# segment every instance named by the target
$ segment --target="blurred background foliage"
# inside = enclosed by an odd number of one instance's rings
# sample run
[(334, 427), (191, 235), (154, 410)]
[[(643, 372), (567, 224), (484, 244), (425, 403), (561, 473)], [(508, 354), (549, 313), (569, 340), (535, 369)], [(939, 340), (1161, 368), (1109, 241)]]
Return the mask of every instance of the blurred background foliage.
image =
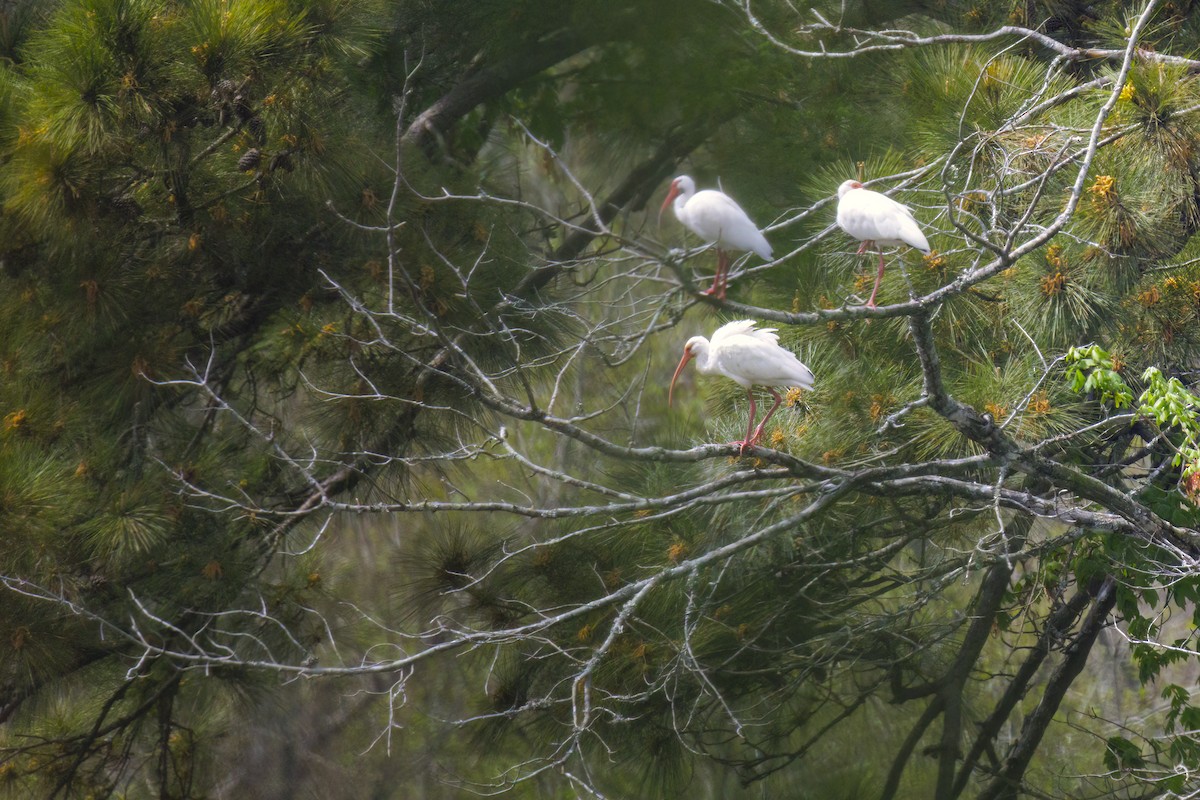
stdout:
[[(513, 296), (507, 318), (528, 332), (522, 356), (557, 363), (559, 349), (627, 296), (626, 262), (524, 208), (445, 198), (487, 191), (583, 218), (584, 203), (560, 163), (599, 199), (634, 181), (613, 230), (657, 253), (687, 240), (673, 220), (651, 224), (667, 176), (683, 171), (736, 197), (783, 254), (831, 225), (834, 205), (793, 221), (848, 177), (880, 178), (935, 164), (904, 195), (931, 234), (934, 254), (904, 253), (884, 278), (881, 305), (942, 286), (981, 257), (948, 220), (948, 201), (967, 230), (986, 236), (982, 198), (944, 196), (931, 175), (962, 191), (980, 174), (1007, 188), (1038, 175), (1108, 97), (1098, 88), (1011, 131), (996, 130), (1033, 98), (1115, 74), (1103, 60), (1073, 62), (1047, 82), (1048, 50), (1032, 43), (959, 44), (839, 60), (795, 58), (754, 33), (738, 5), (677, 0), (439, 2), (427, 0), (20, 0), (0, 4), (0, 570), (10, 581), (0, 600), (0, 793), (13, 797), (440, 797), (502, 787), (515, 797), (576, 797), (581, 789), (555, 769), (509, 786), (572, 725), (570, 705), (528, 706), (535, 697), (562, 696), (569, 673), (548, 644), (586, 661), (617, 613), (606, 607), (511, 649), (481, 649), (422, 664), (399, 696), (390, 675), (306, 681), (234, 665), (196, 670), (144, 653), (99, 620), (169, 619), (162, 646), (178, 648), (238, 608), (228, 625), (294, 663), (349, 664), (441, 619), (487, 630), (522, 623), (538, 609), (574, 606), (796, 513), (801, 497), (780, 480), (765, 499), (583, 523), (489, 515), (294, 516), (312, 490), (274, 451), (315, 452), (330, 494), (369, 501), (481, 498), (555, 506), (564, 488), (508, 460), (442, 458), (489, 413), (449, 373), (421, 369), (444, 343), (353, 308), (395, 302), (424, 323), (467, 336), (470, 357), (499, 372), (513, 360), (512, 344), (480, 327), (480, 310)], [(922, 709), (889, 699), (891, 685), (935, 680), (955, 661), (982, 587), (975, 546), (994, 537), (995, 518), (948, 497), (921, 495), (850, 500), (744, 554), (653, 592), (593, 676), (611, 711), (586, 742), (587, 779), (615, 797), (878, 796)], [(1189, 68), (1139, 63), (1111, 120), (1126, 133), (1100, 153), (1069, 231), (988, 282), (945, 303), (933, 322), (948, 388), (1026, 441), (1076, 430), (1106, 413), (1043, 372), (1072, 343), (1103, 342), (1132, 386), (1148, 364), (1192, 381), (1199, 325), (1197, 80)], [(903, 318), (784, 327), (781, 340), (816, 372), (819, 386), (775, 415), (768, 444), (817, 464), (851, 468), (870, 456), (891, 463), (971, 455), (979, 449), (928, 408), (881, 433), (882, 422), (921, 392), (921, 374)], [(1157, 763), (1200, 766), (1185, 724), (1171, 746), (1150, 743), (1186, 711), (1195, 662), (1131, 650), (1107, 631), (1026, 778), (1046, 796), (1122, 796)], [(1035, 523), (1019, 537), (1019, 565), (962, 695), (966, 718), (982, 721), (1004, 689), (983, 677), (1010, 674), (1064, 599), (1099, 575), (1122, 576), (1121, 618), (1161, 629), (1172, 602), (1189, 615), (1198, 590), (1190, 575), (1163, 589), (1148, 566), (1165, 557), (1098, 534)], [(615, 404), (633, 381), (644, 396), (638, 412), (594, 424), (615, 441), (683, 446), (740, 435), (744, 392), (724, 381), (684, 378), (681, 404), (669, 415), (659, 386), (685, 339), (730, 317), (674, 302), (680, 329), (658, 334), (645, 354), (616, 367), (581, 357), (564, 403)], [(981, 33), (1004, 23), (1037, 27), (1068, 46), (1122, 47), (1134, 6), (1117, 2), (883, 2), (818, 5), (850, 26)], [(735, 278), (731, 299), (786, 312), (835, 307), (870, 286), (872, 264), (835, 234), (775, 267)], [(721, 458), (688, 465), (602, 462), (603, 482), (646, 497), (729, 476), (746, 464)], [(1200, 43), (1192, 3), (1160, 3), (1144, 46), (1186, 54)], [(530, 459), (587, 475), (595, 454), (517, 424), (510, 436)], [(1040, 190), (1039, 225), (1057, 216), (1075, 172), (1066, 169), (995, 204), (1009, 221)], [(937, 763), (919, 752), (897, 784), (895, 797), (930, 797)], [(1194, 510), (1175, 490), (1179, 471), (1164, 469), (1153, 501), (1191, 526)], [(576, 259), (612, 293), (583, 296), (570, 271), (530, 283), (539, 270)], [(1064, 460), (1091, 466), (1121, 454), (1101, 436), (1081, 439)], [(772, 31), (799, 23), (792, 3), (761, 2), (753, 12)], [(1011, 738), (1038, 700), (1038, 679), (1005, 726)], [(680, 647), (696, 581), (711, 588)], [(391, 283), (384, 229), (391, 223), (402, 280)], [(261, 440), (228, 421), (224, 402), (260, 427)], [(707, 666), (703, 681), (677, 680), (683, 658)], [(188, 486), (246, 500), (215, 509)], [(556, 372), (533, 367), (530, 379), (544, 393)], [(392, 201), (398, 135), (405, 182)], [(375, 323), (404, 348), (373, 344)], [(465, 286), (452, 265), (472, 265), (487, 254)], [(738, 735), (730, 716), (754, 721), (753, 737)], [(707, 275), (707, 252), (682, 267)]]

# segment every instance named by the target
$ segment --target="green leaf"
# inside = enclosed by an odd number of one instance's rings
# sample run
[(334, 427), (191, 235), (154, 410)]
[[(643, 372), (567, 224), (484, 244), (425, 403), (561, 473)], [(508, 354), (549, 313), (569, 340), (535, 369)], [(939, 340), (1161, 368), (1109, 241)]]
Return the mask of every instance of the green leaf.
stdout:
[(1132, 741), (1120, 736), (1113, 736), (1106, 739), (1106, 752), (1104, 758), (1104, 765), (1111, 770), (1124, 770), (1140, 768), (1145, 766), (1145, 761), (1139, 748)]

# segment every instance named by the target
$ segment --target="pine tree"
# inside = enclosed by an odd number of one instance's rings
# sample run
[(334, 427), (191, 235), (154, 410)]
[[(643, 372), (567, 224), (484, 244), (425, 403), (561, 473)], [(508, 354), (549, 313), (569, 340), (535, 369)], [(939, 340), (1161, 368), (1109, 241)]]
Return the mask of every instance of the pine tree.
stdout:
[[(525, 793), (736, 796), (741, 786), (782, 795), (990, 798), (1189, 790), (1199, 754), (1190, 696), (1191, 634), (1168, 609), (1195, 615), (1200, 441), (1192, 391), (1200, 277), (1191, 250), (1198, 219), (1195, 22), (1184, 5), (942, 3), (796, 9), (793, 4), (292, 2), (285, 0), (66, 0), (42, 15), (11, 16), (1, 81), (0, 528), (3, 532), (3, 788), (15, 796), (294, 796), (319, 784), (321, 796), (407, 796), (445, 781)], [(722, 444), (744, 431), (745, 394), (730, 382), (684, 378), (681, 405), (667, 410), (660, 381), (687, 337), (741, 317), (772, 325), (818, 376), (814, 392), (791, 392), (757, 449)], [(699, 294), (713, 256), (647, 206), (679, 170), (734, 194), (783, 254), (777, 264), (741, 263), (724, 304)], [(936, 250), (890, 254), (877, 311), (861, 306), (874, 264), (832, 225), (835, 187), (852, 176), (911, 205)], [(375, 746), (362, 771), (298, 764), (308, 747), (348, 758)], [(1100, 667), (1114, 626), (1132, 642), (1116, 687)], [(399, 775), (381, 740), (422, 763), (417, 775)], [(1163, 702), (1129, 710), (1126, 694), (1141, 686)], [(272, 698), (276, 728), (250, 724)]]

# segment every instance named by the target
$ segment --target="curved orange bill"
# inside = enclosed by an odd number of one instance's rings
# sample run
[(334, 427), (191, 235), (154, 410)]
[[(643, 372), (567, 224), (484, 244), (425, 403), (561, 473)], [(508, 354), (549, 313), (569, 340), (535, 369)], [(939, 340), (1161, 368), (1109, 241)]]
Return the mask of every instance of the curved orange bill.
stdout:
[(670, 187), (669, 191), (662, 205), (658, 214), (658, 226), (661, 227), (661, 221), (662, 215), (665, 210), (680, 193), (677, 183), (673, 182)]
[(691, 350), (685, 348), (683, 357), (674, 373), (670, 386), (669, 393), (669, 408), (672, 404), (673, 396), (673, 389), (677, 379), (688, 362), (693, 356)]

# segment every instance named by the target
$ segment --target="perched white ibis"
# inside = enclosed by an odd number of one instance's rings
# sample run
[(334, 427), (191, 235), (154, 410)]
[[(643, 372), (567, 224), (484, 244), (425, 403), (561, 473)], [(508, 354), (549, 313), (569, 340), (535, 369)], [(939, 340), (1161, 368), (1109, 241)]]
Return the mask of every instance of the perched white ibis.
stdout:
[[(673, 398), (673, 386), (689, 360), (695, 357), (699, 373), (724, 375), (746, 389), (750, 404), (749, 422), (745, 439), (733, 443), (741, 446), (741, 452), (757, 443), (767, 423), (783, 400), (774, 387), (783, 386), (813, 389), (814, 374), (790, 351), (780, 346), (774, 328), (756, 329), (754, 320), (741, 320), (725, 324), (713, 333), (711, 340), (696, 335), (687, 341), (682, 358), (672, 378), (669, 393), (669, 406)], [(752, 389), (754, 385), (766, 386), (776, 401), (756, 429), (754, 425), (756, 406)]]
[(885, 267), (882, 247), (908, 245), (928, 254), (930, 247), (926, 237), (918, 226), (909, 208), (880, 193), (864, 188), (862, 183), (854, 180), (848, 180), (839, 185), (838, 194), (837, 224), (844, 231), (862, 242), (857, 252), (861, 256), (868, 248), (875, 247), (879, 255), (878, 270), (872, 294), (866, 306), (870, 308), (876, 308), (875, 299)]
[(726, 292), (726, 278), (729, 266), (728, 250), (754, 252), (767, 261), (772, 259), (772, 249), (768, 241), (740, 206), (726, 194), (718, 190), (706, 189), (697, 192), (692, 178), (683, 174), (673, 180), (659, 213), (660, 225), (663, 210), (673, 201), (674, 214), (683, 225), (705, 241), (716, 245), (718, 265), (712, 286), (705, 292), (723, 300)]

